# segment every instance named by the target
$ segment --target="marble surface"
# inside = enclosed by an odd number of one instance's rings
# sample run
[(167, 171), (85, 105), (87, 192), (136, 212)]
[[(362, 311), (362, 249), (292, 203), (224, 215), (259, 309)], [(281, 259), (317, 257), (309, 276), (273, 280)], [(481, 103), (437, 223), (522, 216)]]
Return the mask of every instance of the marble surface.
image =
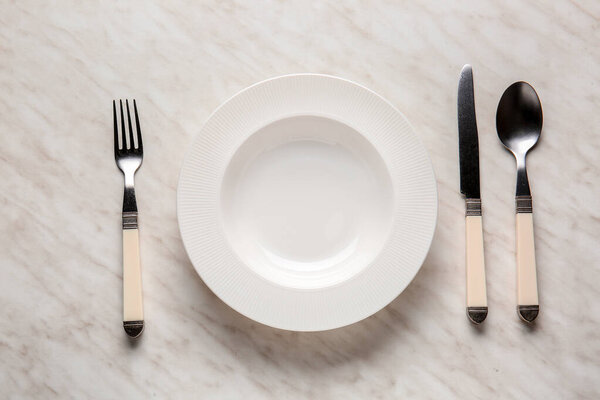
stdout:
[[(496, 398), (595, 399), (600, 398), (600, 245), (600, 111), (600, 3), (593, 1), (307, 2), (73, 2), (4, 1), (0, 5), (0, 306), (0, 396), (4, 399), (47, 398), (129, 398), (294, 399)], [(179, 168), (187, 146), (212, 111), (237, 91), (264, 78), (295, 72), (318, 72), (349, 78), (382, 94), (406, 115), (422, 138), (434, 163), (439, 189), (439, 221), (432, 249), (420, 273), (406, 291), (381, 312), (355, 325), (321, 333), (296, 333), (272, 329), (242, 317), (215, 297), (197, 276), (184, 251), (176, 222), (175, 193)], [(542, 99), (545, 120), (542, 140), (528, 160), (534, 198), (536, 243), (542, 312), (534, 327), (524, 326), (516, 317), (513, 195), (515, 172), (513, 157), (501, 147), (494, 129), (495, 107), (504, 89), (515, 80), (531, 81)], [(121, 327), (121, 244), (120, 217), (122, 178), (115, 166), (112, 151), (111, 99), (137, 97), (144, 131), (145, 160), (136, 180), (141, 217), (141, 251), (147, 327), (141, 341), (131, 345)], [(464, 314), (464, 203), (458, 191), (456, 93), (459, 71), (466, 62), (473, 64), (480, 135), (482, 190), (490, 315), (480, 330), (470, 325)]]

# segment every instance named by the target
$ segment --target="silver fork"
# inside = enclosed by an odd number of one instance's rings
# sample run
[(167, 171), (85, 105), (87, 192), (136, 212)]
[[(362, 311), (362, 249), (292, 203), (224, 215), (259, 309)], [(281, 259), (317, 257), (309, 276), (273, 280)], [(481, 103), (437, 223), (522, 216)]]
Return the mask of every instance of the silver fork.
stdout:
[[(126, 130), (122, 99), (119, 101), (120, 109), (121, 134), (119, 135), (119, 127), (117, 113), (116, 101), (113, 100), (114, 134), (114, 145), (115, 159), (118, 167), (124, 175), (124, 191), (122, 217), (123, 241), (123, 327), (128, 336), (135, 338), (139, 336), (144, 328), (141, 273), (139, 251), (138, 213), (134, 185), (134, 175), (142, 163), (143, 157), (143, 147), (139, 119), (135, 100), (133, 100), (134, 113), (136, 128), (135, 143), (128, 101), (126, 103), (128, 134)], [(119, 145), (119, 136), (121, 140)]]

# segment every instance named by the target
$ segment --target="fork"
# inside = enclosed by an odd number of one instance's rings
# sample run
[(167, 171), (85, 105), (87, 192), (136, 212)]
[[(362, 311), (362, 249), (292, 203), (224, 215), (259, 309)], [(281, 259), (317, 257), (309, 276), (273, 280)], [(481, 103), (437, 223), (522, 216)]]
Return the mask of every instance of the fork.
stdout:
[[(116, 101), (113, 100), (114, 134), (114, 148), (116, 164), (124, 176), (124, 191), (122, 217), (123, 241), (123, 327), (128, 336), (135, 338), (141, 335), (144, 327), (141, 272), (139, 250), (138, 212), (134, 187), (134, 175), (142, 163), (143, 157), (143, 146), (136, 102), (133, 100), (134, 115), (136, 128), (135, 144), (128, 100), (126, 102), (128, 136), (126, 130), (122, 99), (119, 99), (121, 136), (119, 130)], [(119, 145), (119, 135), (122, 140)]]

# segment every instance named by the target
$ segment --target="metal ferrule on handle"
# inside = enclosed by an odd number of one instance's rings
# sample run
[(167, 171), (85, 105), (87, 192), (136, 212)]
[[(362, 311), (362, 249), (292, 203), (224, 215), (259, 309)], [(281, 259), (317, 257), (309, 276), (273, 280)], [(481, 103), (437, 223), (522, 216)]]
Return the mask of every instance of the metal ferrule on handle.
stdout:
[(517, 213), (532, 213), (532, 196), (530, 195), (517, 195), (515, 199), (516, 214)]
[(134, 212), (123, 212), (122, 217), (122, 227), (124, 230), (127, 229), (138, 229), (138, 223), (137, 218), (138, 216), (136, 211), (132, 211)]
[(465, 212), (465, 216), (482, 216), (482, 209), (481, 200), (479, 199), (466, 199), (465, 202), (466, 209)]

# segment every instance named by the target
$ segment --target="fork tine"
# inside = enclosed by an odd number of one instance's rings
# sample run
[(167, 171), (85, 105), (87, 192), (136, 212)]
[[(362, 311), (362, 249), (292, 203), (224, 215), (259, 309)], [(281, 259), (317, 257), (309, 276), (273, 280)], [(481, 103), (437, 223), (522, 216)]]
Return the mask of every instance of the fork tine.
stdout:
[(137, 139), (137, 149), (141, 151), (143, 148), (142, 138), (141, 131), (138, 114), (136, 103), (136, 102), (135, 98), (133, 101), (134, 109), (134, 113), (136, 125)]
[(115, 154), (116, 156), (119, 150), (118, 131), (117, 114), (116, 107), (116, 103), (114, 99), (113, 102), (113, 109), (114, 129), (114, 148)]
[(126, 105), (128, 122), (129, 142), (129, 149), (132, 150), (135, 148), (134, 143), (133, 133), (131, 117), (130, 116), (130, 111), (128, 103), (128, 101), (126, 98)]
[(121, 149), (123, 150), (127, 150), (126, 133), (125, 126), (123, 109), (122, 100), (120, 100), (120, 105), (121, 125), (121, 136), (122, 142)]

